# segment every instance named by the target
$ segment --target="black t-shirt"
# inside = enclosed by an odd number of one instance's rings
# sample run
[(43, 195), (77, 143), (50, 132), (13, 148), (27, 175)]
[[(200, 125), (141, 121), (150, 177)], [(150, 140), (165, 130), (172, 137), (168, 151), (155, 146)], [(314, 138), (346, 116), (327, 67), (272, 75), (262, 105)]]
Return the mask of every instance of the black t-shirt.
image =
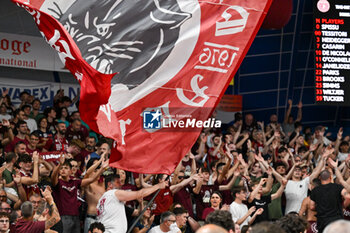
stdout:
[(262, 214), (261, 215), (257, 215), (256, 220), (255, 218), (254, 224), (264, 221), (268, 221), (269, 219), (268, 208), (268, 204), (271, 203), (271, 195), (266, 195), (268, 196), (261, 196), (261, 199), (259, 200), (255, 198), (254, 199), (251, 203), (248, 204), (249, 208), (255, 206), (257, 211), (259, 208), (263, 208), (264, 210)]
[(128, 225), (128, 230), (131, 227), (134, 221), (134, 217), (132, 215), (134, 211), (134, 209), (128, 206), (124, 205), (125, 209), (126, 216)]
[(316, 203), (317, 219), (318, 223), (320, 223), (320, 227), (325, 226), (332, 221), (343, 218), (342, 204), (342, 200), (341, 191), (343, 190), (343, 186), (338, 184), (330, 183), (325, 185), (321, 185), (313, 189), (311, 192), (310, 198)]

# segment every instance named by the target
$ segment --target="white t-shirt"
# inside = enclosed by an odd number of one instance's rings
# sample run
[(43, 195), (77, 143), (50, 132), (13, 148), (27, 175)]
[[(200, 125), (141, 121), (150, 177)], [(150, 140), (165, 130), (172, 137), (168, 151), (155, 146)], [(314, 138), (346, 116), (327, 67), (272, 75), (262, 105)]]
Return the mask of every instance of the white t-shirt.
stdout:
[[(327, 146), (331, 143), (333, 142), (331, 141), (326, 137), (323, 137), (323, 143)], [(313, 142), (313, 144), (317, 144), (318, 143), (318, 139), (316, 137)]]
[(170, 231), (164, 232), (161, 230), (159, 225), (154, 227), (148, 232), (151, 233), (177, 233), (182, 231), (177, 227), (172, 227), (171, 226)]
[(309, 177), (306, 178), (300, 181), (295, 181), (289, 180), (284, 191), (286, 198), (286, 206), (285, 213), (287, 214), (290, 212), (296, 212), (298, 213), (301, 207), (302, 201), (307, 197), (309, 182)]
[(0, 121), (1, 123), (3, 119), (8, 120), (9, 120), (13, 117), (12, 116), (6, 113), (7, 114), (0, 114)]
[(97, 206), (97, 218), (105, 227), (105, 233), (127, 233), (127, 219), (126, 217), (124, 203), (119, 201), (115, 194), (116, 189), (105, 192), (99, 200)]
[(349, 153), (345, 153), (339, 152), (337, 157), (340, 162), (342, 162), (347, 159), (347, 158), (349, 155)]
[[(232, 216), (232, 218), (235, 223), (245, 215), (246, 215), (248, 211), (248, 207), (244, 204), (240, 204), (235, 202), (232, 202), (230, 206), (230, 212)], [(244, 225), (249, 225), (249, 222), (251, 218), (249, 215), (244, 222), (240, 225), (241, 229)]]
[(31, 118), (26, 119), (28, 120), (24, 120), (27, 124), (27, 126), (31, 133), (36, 130), (37, 130), (37, 124), (35, 120)]

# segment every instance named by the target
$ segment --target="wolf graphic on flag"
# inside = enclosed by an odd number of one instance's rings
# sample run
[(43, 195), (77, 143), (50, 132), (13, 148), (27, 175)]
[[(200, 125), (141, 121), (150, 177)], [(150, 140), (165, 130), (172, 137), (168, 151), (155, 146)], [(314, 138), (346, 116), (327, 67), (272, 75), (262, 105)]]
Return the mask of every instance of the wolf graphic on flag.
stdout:
[[(190, 13), (183, 12), (180, 8), (176, 0), (169, 0), (165, 1), (155, 0), (142, 0), (143, 7), (138, 7), (134, 5), (142, 1), (128, 0), (119, 0), (115, 1), (105, 0), (101, 1), (83, 0), (76, 0), (69, 8), (65, 10), (57, 3), (60, 1), (53, 1), (52, 6), (47, 9), (60, 22), (70, 34), (79, 48), (84, 59), (94, 68), (99, 72), (107, 74), (118, 73), (118, 77), (112, 80), (112, 84), (124, 84), (127, 88), (131, 89), (143, 82), (158, 69), (173, 48), (179, 36), (180, 27), (185, 21), (191, 17)], [(95, 3), (93, 10), (89, 8), (94, 1)]]
[[(164, 116), (190, 116), (198, 122), (206, 121), (216, 107), (253, 41), (273, 0), (102, 0), (11, 0), (31, 14), (45, 40), (57, 51), (66, 68), (70, 71), (80, 84), (81, 88), (79, 108), (82, 120), (86, 122), (92, 130), (114, 140), (110, 161), (111, 166), (134, 172), (151, 174), (160, 173), (170, 174), (193, 145), (200, 134), (200, 130), (167, 132), (163, 127), (144, 129), (143, 112), (156, 112)], [(173, 119), (164, 117), (168, 122)]]

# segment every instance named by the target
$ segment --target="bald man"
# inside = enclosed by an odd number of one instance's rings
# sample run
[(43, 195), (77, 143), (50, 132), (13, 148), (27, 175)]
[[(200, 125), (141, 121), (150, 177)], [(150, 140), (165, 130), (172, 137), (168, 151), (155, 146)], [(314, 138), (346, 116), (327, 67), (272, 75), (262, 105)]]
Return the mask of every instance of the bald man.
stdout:
[(228, 231), (221, 227), (213, 224), (208, 224), (206, 225), (205, 225), (200, 228), (195, 232), (197, 233), (228, 233)]
[(323, 232), (324, 233), (335, 233), (333, 232), (342, 233), (350, 233), (350, 221), (342, 220), (337, 220), (328, 225)]

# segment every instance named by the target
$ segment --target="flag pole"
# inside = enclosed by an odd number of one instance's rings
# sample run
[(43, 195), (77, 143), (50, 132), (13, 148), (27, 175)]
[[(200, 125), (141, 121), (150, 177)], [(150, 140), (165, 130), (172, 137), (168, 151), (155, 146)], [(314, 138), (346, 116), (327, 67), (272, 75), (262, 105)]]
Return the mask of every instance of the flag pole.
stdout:
[(160, 191), (160, 190), (159, 188), (152, 198), (141, 212), (139, 216), (135, 219), (133, 223), (127, 232), (128, 233), (130, 233), (140, 219), (143, 215), (144, 213), (150, 206), (153, 202), (155, 198), (156, 198)]

